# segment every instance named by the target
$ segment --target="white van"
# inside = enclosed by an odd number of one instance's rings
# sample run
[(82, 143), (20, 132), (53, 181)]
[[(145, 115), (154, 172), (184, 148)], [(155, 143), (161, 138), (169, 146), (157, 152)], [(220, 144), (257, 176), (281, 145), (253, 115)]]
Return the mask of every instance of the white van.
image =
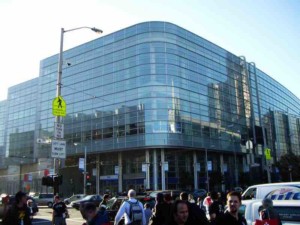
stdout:
[[(274, 200), (273, 203), (273, 207), (279, 215), (281, 219), (283, 225), (296, 225), (300, 224), (300, 206), (299, 201), (291, 200)], [(254, 224), (256, 219), (259, 219), (259, 215), (258, 210), (259, 208), (262, 204), (262, 200), (243, 200), (240, 208), (239, 211), (245, 218), (247, 222), (247, 225), (252, 225)]]
[(242, 199), (246, 200), (249, 199), (259, 199), (270, 198), (273, 200), (300, 200), (300, 182), (287, 182), (285, 183), (273, 183), (263, 184), (251, 186), (245, 190), (245, 191), (242, 195)]

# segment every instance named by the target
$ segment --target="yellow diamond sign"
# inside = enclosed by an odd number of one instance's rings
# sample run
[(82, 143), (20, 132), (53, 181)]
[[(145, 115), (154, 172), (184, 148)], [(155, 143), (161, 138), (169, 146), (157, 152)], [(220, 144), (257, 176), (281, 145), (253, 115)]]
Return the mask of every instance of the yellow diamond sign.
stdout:
[(56, 97), (52, 102), (52, 114), (55, 116), (66, 116), (66, 103), (62, 97), (60, 96)]

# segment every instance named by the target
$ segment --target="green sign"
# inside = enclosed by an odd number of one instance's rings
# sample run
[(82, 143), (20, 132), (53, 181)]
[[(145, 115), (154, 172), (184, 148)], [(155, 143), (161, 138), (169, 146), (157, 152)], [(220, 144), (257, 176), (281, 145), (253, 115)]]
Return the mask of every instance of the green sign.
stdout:
[(60, 96), (59, 96), (55, 98), (52, 103), (52, 114), (55, 116), (66, 116), (66, 103), (62, 97)]
[(266, 147), (264, 152), (265, 154), (266, 160), (271, 160), (272, 156), (271, 158), (271, 149), (267, 148)]

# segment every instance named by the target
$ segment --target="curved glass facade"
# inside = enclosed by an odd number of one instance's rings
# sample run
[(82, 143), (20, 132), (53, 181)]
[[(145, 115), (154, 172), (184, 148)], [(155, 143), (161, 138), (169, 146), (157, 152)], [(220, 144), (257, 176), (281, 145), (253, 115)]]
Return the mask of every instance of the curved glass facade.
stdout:
[[(167, 180), (166, 188), (176, 188), (192, 185), (196, 188), (206, 183), (206, 171), (217, 178), (220, 174), (225, 175), (224, 183), (230, 186), (237, 185), (243, 178), (237, 173), (248, 173), (252, 165), (259, 163), (263, 169), (263, 148), (270, 147), (275, 163), (283, 153), (291, 152), (300, 155), (300, 124), (299, 120), (300, 100), (283, 86), (256, 67), (255, 63), (248, 62), (244, 56), (239, 57), (204, 39), (176, 25), (165, 22), (146, 22), (129, 27), (66, 51), (63, 53), (62, 95), (67, 104), (67, 116), (63, 118), (65, 139), (67, 143), (67, 153), (66, 168), (76, 167), (77, 159), (82, 154), (85, 146), (90, 157), (90, 170), (96, 164), (101, 166), (99, 174), (101, 187), (114, 186), (114, 190), (142, 183), (151, 189), (164, 188), (164, 184), (161, 180)], [(35, 137), (45, 140), (53, 139), (54, 119), (52, 112), (52, 101), (55, 97), (56, 87), (58, 55), (54, 55), (41, 61), (37, 90)], [(36, 145), (35, 154), (37, 158), (49, 158), (51, 150), (51, 145)], [(246, 143), (251, 139), (255, 149), (246, 149)], [(167, 178), (163, 172), (165, 162), (169, 162), (167, 168)], [(115, 179), (109, 180), (108, 175), (112, 175)], [(183, 177), (191, 178), (184, 182)], [(115, 173), (117, 164), (119, 172)], [(180, 184), (186, 182), (186, 186)]]
[[(71, 144), (75, 142), (82, 142), (89, 147), (91, 151), (100, 152), (113, 150), (162, 146), (167, 147), (210, 148), (222, 151), (230, 151), (234, 148), (242, 152), (241, 138), (250, 137), (249, 130), (252, 126), (251, 115), (254, 115), (255, 126), (262, 126), (260, 119), (275, 111), (285, 111), (289, 109), (291, 114), (297, 114), (300, 110), (299, 100), (285, 88), (251, 64), (223, 49), (198, 36), (171, 23), (159, 22), (147, 22), (132, 26), (70, 50), (64, 53), (64, 60), (69, 62), (70, 66), (65, 65), (63, 72), (62, 89), (62, 95), (68, 104), (68, 114), (64, 121), (66, 129), (65, 133), (67, 141), (70, 145), (68, 153), (73, 155), (75, 149)], [(41, 130), (46, 131), (46, 135), (51, 135), (53, 126), (53, 117), (51, 113), (51, 100), (55, 94), (55, 84), (57, 69), (57, 56), (41, 61)]]

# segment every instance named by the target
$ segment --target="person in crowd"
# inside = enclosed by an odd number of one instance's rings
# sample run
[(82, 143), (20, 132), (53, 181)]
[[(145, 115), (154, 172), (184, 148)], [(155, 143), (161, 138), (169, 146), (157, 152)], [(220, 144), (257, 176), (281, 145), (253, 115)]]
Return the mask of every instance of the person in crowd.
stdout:
[(205, 211), (208, 215), (209, 209), (210, 204), (211, 206), (212, 201), (211, 197), (211, 193), (209, 192), (208, 192), (206, 197), (204, 198), (203, 202), (203, 206), (204, 206), (206, 211)]
[(164, 195), (164, 199), (165, 203), (170, 204), (172, 204), (173, 200), (172, 201), (172, 197), (170, 193), (165, 193)]
[(68, 214), (68, 212), (66, 204), (62, 201), (61, 200), (59, 196), (58, 195), (54, 197), (54, 204), (52, 208), (53, 208), (52, 221), (54, 225), (66, 225), (66, 218)]
[(162, 193), (158, 193), (156, 197), (156, 203), (153, 210), (153, 214), (150, 219), (149, 224), (152, 225), (161, 225), (168, 224), (171, 218), (171, 204), (170, 204), (172, 197), (171, 199), (171, 195), (167, 196), (168, 204), (165, 200), (164, 194)]
[(85, 203), (82, 210), (85, 217), (86, 222), (85, 225), (108, 225), (110, 224), (106, 210), (106, 206), (105, 205), (101, 205), (99, 209), (99, 211), (97, 211), (97, 208), (95, 204), (88, 202), (86, 203)]
[(242, 215), (238, 213), (238, 211), (241, 205), (241, 194), (238, 192), (232, 191), (227, 194), (227, 209), (224, 213), (223, 215), (219, 216), (216, 220), (215, 224), (218, 225), (247, 225), (247, 223), (245, 219)]
[(145, 203), (144, 205), (144, 209), (146, 221), (146, 225), (148, 225), (149, 221), (150, 218), (152, 214), (152, 209), (151, 211), (150, 204), (149, 203)]
[(180, 192), (180, 200), (181, 200), (187, 203), (189, 213), (188, 218), (188, 219), (187, 223), (192, 225), (196, 224), (203, 225), (208, 225), (209, 223), (209, 222), (206, 216), (204, 211), (201, 209), (195, 204), (188, 201), (188, 195), (186, 192), (182, 192), (181, 194)]
[[(124, 216), (125, 220), (125, 225), (131, 224), (132, 225), (146, 225), (146, 220), (144, 211), (142, 203), (135, 199), (136, 193), (136, 191), (132, 189), (131, 188), (128, 192), (128, 196), (129, 200), (123, 202), (116, 215), (114, 225), (118, 225), (122, 217)], [(131, 210), (134, 208), (136, 210)]]
[(196, 203), (193, 195), (191, 194), (189, 194), (188, 197), (188, 201), (191, 203)]
[(107, 205), (107, 203), (109, 200), (110, 199), (109, 194), (104, 194), (103, 197), (103, 199), (99, 205), (99, 209), (101, 206), (102, 205), (108, 206)]
[(27, 197), (26, 193), (20, 191), (16, 193), (15, 198), (15, 203), (7, 210), (6, 214), (3, 219), (2, 223), (4, 224), (2, 225), (31, 225), (30, 212), (29, 208), (27, 206)]
[(3, 212), (3, 216), (2, 220), (4, 221), (5, 219), (5, 215), (6, 217), (9, 207), (10, 209), (9, 200), (10, 200), (9, 195), (6, 195), (2, 197), (2, 203), (3, 209), (2, 214)]
[(27, 200), (27, 205), (29, 209), (30, 213), (30, 219), (32, 220), (34, 215), (36, 215), (36, 212), (34, 212), (33, 205), (33, 201), (30, 199)]
[(262, 200), (262, 206), (259, 210), (260, 219), (262, 220), (271, 219), (276, 219), (278, 221), (278, 225), (280, 225), (282, 224), (281, 219), (278, 213), (274, 210), (273, 206), (273, 202), (272, 199), (268, 198), (266, 198)]
[(176, 200), (174, 203), (171, 214), (172, 215), (172, 219), (171, 220), (168, 224), (169, 225), (189, 225), (187, 224), (193, 225), (189, 223), (188, 224), (188, 220), (189, 214), (187, 201), (180, 200)]
[(197, 199), (197, 203), (196, 203), (198, 207), (204, 211), (204, 213), (206, 209), (205, 208), (203, 205), (203, 199), (200, 195)]
[(209, 212), (210, 224), (214, 225), (216, 221), (217, 218), (223, 214), (224, 210), (224, 206), (220, 200), (220, 195), (216, 192), (212, 191), (214, 192), (211, 192), (212, 203), (209, 207)]

